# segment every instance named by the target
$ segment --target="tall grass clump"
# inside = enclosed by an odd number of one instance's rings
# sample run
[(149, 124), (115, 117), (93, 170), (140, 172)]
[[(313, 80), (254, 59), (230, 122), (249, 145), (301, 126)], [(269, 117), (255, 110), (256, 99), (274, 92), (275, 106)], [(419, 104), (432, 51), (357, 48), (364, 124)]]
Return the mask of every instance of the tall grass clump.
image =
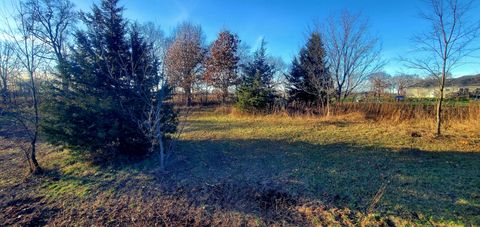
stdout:
[[(354, 114), (362, 115), (366, 120), (381, 121), (386, 121), (398, 123), (409, 121), (430, 121), (435, 119), (435, 106), (428, 103), (392, 102), (377, 103), (353, 102), (340, 102), (331, 104), (329, 112), (326, 107), (318, 106), (312, 103), (293, 102), (288, 104), (283, 105), (279, 103), (269, 106), (269, 112), (278, 115), (285, 115), (299, 117), (305, 116), (316, 117), (335, 117)], [(471, 102), (465, 105), (446, 105), (443, 112), (444, 120), (447, 123), (480, 122), (480, 102)]]

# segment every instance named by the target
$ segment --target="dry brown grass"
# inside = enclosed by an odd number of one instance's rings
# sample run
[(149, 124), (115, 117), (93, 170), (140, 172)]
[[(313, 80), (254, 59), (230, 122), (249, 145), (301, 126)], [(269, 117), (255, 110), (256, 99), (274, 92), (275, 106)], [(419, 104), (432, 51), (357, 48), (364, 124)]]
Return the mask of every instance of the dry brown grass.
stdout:
[[(243, 112), (234, 107), (228, 106), (222, 106), (215, 108), (214, 112), (221, 114), (228, 114), (235, 117), (245, 117), (262, 116), (265, 118), (278, 118), (291, 117), (299, 119), (313, 119), (329, 121), (361, 121), (382, 124), (393, 124), (405, 127), (418, 128), (434, 128), (435, 124), (435, 106), (430, 104), (422, 104), (400, 103), (393, 102), (387, 103), (348, 103), (337, 103), (332, 105), (328, 114), (326, 108), (309, 106), (302, 104), (294, 104), (287, 107), (272, 107), (269, 114), (253, 114)], [(442, 113), (443, 119), (443, 128), (447, 130), (466, 132), (474, 131), (478, 129), (480, 125), (480, 102), (472, 102), (465, 105), (445, 105)]]
[[(435, 105), (424, 103), (405, 103), (397, 102), (375, 103), (357, 103), (348, 102), (344, 103), (337, 103), (330, 106), (330, 115), (343, 115), (351, 113), (362, 113), (366, 118), (376, 120), (384, 120), (396, 122), (399, 122), (411, 120), (433, 120), (435, 117)], [(480, 120), (480, 103), (475, 102), (471, 102), (464, 105), (444, 105), (443, 114), (445, 122), (472, 121), (476, 121)], [(278, 108), (274, 108), (274, 113), (285, 112), (291, 115), (318, 115), (323, 116), (327, 115), (326, 108), (320, 108), (299, 104), (294, 104), (282, 109)]]
[[(293, 133), (298, 140), (312, 142), (318, 140), (342, 143), (359, 143), (363, 145), (388, 147), (394, 149), (420, 149), (432, 151), (480, 151), (480, 109), (477, 103), (468, 106), (447, 108), (445, 114), (447, 118), (442, 126), (443, 130), (443, 135), (439, 137), (434, 134), (435, 118), (434, 113), (430, 113), (428, 108), (411, 106), (402, 104), (370, 104), (363, 106), (359, 104), (344, 104), (336, 106), (331, 115), (327, 116), (319, 114), (295, 113), (280, 111), (270, 114), (250, 114), (242, 112), (233, 107), (219, 107), (213, 110), (213, 114), (204, 115), (200, 118), (215, 122), (221, 122), (227, 124), (240, 122), (246, 127), (241, 127), (238, 133), (235, 127), (230, 130), (227, 135), (230, 138), (242, 138), (251, 139), (253, 135), (260, 134), (262, 138), (288, 139), (293, 138), (287, 134)], [(420, 138), (412, 138), (413, 133), (419, 134)], [(455, 114), (459, 113), (460, 117), (454, 118)], [(223, 137), (223, 133), (214, 137)], [(250, 127), (254, 128), (250, 133)]]

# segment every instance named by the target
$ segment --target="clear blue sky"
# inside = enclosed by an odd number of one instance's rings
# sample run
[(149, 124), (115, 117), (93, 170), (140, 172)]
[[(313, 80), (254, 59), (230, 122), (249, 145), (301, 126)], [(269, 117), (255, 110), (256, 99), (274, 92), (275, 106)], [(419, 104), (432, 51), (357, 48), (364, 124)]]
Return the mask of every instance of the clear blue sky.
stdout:
[[(413, 46), (410, 39), (415, 33), (424, 29), (426, 25), (418, 16), (418, 10), (424, 6), (421, 0), (300, 0), (294, 1), (286, 0), (152, 0), (124, 0), (120, 3), (126, 7), (125, 15), (129, 18), (140, 21), (152, 21), (160, 25), (167, 34), (179, 23), (186, 20), (202, 25), (208, 41), (212, 41), (222, 28), (227, 28), (238, 34), (240, 38), (250, 46), (254, 48), (263, 36), (267, 42), (270, 55), (281, 57), (286, 63), (290, 63), (292, 58), (305, 41), (308, 27), (313, 25), (314, 21), (322, 22), (331, 14), (338, 13), (345, 9), (354, 12), (360, 12), (370, 20), (371, 30), (381, 38), (383, 45), (383, 56), (390, 62), (384, 69), (389, 73), (394, 74), (401, 70), (406, 71), (401, 63), (395, 60), (398, 56), (406, 56)], [(480, 73), (480, 58), (473, 61), (469, 59), (473, 63), (460, 67), (455, 71), (453, 75)], [(96, 0), (72, 0), (80, 10), (88, 10), (93, 2), (100, 2)], [(475, 13), (480, 15), (480, 11), (477, 7)]]

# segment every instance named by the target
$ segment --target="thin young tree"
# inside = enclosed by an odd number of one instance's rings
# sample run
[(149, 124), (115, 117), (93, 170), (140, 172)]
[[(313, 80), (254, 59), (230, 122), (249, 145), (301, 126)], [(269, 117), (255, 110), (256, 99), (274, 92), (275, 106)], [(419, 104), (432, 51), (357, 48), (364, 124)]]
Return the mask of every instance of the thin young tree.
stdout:
[(165, 60), (166, 74), (170, 83), (175, 86), (183, 89), (186, 106), (191, 106), (192, 102), (192, 91), (194, 87), (201, 79), (202, 64), (205, 55), (204, 38), (201, 27), (184, 21), (177, 29), (174, 36), (175, 37), (173, 42), (168, 49)]
[(238, 62), (239, 64), (238, 47), (239, 41), (238, 36), (226, 30), (219, 33), (217, 38), (212, 45), (208, 56), (205, 62), (205, 80), (214, 87), (218, 89), (222, 92), (222, 104), (224, 104), (229, 95), (229, 88), (239, 82), (239, 78), (237, 74)]
[(31, 17), (29, 6), (23, 2), (19, 2), (14, 5), (14, 11), (12, 16), (13, 20), (6, 20), (7, 33), (12, 41), (16, 56), (20, 65), (20, 75), (18, 79), (20, 83), (24, 81), (22, 74), (28, 77), (27, 83), (29, 92), (28, 97), (22, 101), (15, 100), (7, 105), (8, 112), (15, 121), (22, 129), (28, 139), (28, 146), (24, 149), (30, 169), (30, 172), (34, 174), (41, 173), (42, 170), (36, 158), (37, 144), (40, 123), (39, 102), (39, 97), (37, 83), (37, 71), (41, 64), (45, 58), (46, 50), (45, 46), (34, 34), (34, 28), (37, 22)]
[(463, 63), (462, 61), (480, 48), (475, 42), (479, 38), (480, 32), (480, 20), (474, 18), (473, 12), (474, 6), (474, 0), (426, 0), (428, 7), (425, 11), (421, 12), (422, 19), (429, 23), (429, 28), (424, 32), (414, 36), (413, 41), (416, 47), (415, 52), (418, 53), (417, 57), (410, 59), (401, 58), (411, 67), (420, 70), (435, 78), (438, 82), (438, 95), (436, 107), (436, 118), (435, 133), (437, 136), (441, 135), (441, 127), (443, 119), (442, 112), (444, 97), (445, 82), (447, 77), (456, 67)]
[(352, 93), (355, 89), (364, 84), (369, 75), (380, 70), (385, 63), (381, 57), (382, 46), (378, 37), (370, 34), (370, 27), (368, 21), (359, 14), (353, 14), (345, 10), (338, 18), (333, 15), (329, 18), (324, 35), (329, 67), (335, 82), (336, 96), (338, 100), (344, 99)]
[(130, 56), (128, 63), (130, 73), (128, 74), (131, 81), (137, 81), (132, 86), (134, 101), (137, 105), (132, 105), (126, 109), (132, 118), (138, 125), (140, 130), (145, 136), (149, 142), (149, 152), (159, 154), (160, 160), (160, 169), (165, 171), (165, 159), (168, 148), (165, 144), (167, 134), (172, 133), (176, 130), (177, 122), (176, 114), (171, 104), (167, 102), (170, 97), (171, 90), (164, 75), (158, 69), (159, 63), (157, 59), (157, 51), (154, 47), (155, 43), (151, 42), (147, 43), (140, 33), (142, 29), (135, 25), (131, 28), (130, 37), (130, 43), (131, 47)]

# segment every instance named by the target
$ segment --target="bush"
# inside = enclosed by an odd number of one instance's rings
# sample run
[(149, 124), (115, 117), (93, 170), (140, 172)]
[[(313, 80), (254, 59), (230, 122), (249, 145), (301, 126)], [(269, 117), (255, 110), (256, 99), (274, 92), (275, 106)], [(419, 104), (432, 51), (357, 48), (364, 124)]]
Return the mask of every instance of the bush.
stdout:
[(252, 113), (253, 112), (266, 112), (269, 105), (273, 104), (275, 96), (274, 96), (272, 91), (267, 88), (263, 87), (260, 80), (254, 80), (252, 84), (245, 84), (240, 87), (237, 92), (237, 100), (236, 107), (243, 111)]

